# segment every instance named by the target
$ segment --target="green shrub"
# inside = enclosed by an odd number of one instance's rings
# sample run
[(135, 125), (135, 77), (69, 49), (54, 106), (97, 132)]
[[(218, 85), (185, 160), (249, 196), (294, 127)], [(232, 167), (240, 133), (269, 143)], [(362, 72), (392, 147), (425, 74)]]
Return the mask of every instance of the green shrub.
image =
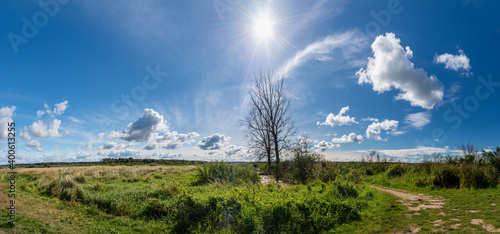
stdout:
[(460, 184), (460, 188), (481, 188), (492, 187), (496, 186), (497, 182), (497, 177), (492, 176), (488, 177), (487, 173), (491, 175), (491, 173), (488, 173), (488, 167), (484, 166), (481, 166), (473, 164), (461, 164), (460, 167), (461, 177)]
[(449, 165), (443, 164), (434, 168), (433, 173), (434, 176), (433, 183), (436, 186), (447, 188), (459, 188), (460, 186), (460, 174), (458, 169), (453, 165)]
[(386, 176), (391, 177), (397, 177), (402, 176), (405, 172), (405, 168), (400, 164), (394, 164), (396, 165), (392, 165), (388, 170), (387, 169)]
[(237, 184), (242, 183), (256, 183), (260, 182), (260, 178), (258, 174), (254, 171), (246, 167), (236, 165), (232, 165), (221, 162), (212, 162), (201, 166), (197, 168), (197, 172), (195, 180), (195, 184), (201, 185), (215, 182), (226, 183), (233, 183)]

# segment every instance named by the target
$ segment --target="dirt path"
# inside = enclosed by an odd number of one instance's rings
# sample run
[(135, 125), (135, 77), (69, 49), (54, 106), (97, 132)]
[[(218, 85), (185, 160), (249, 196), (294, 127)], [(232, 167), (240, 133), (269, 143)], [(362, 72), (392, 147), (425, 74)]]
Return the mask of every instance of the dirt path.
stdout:
[[(415, 194), (402, 190), (383, 187), (368, 184), (369, 186), (394, 196), (400, 198), (399, 203), (400, 202), (407, 207), (409, 212), (404, 215), (408, 218), (421, 215), (420, 211), (428, 209), (439, 209), (440, 212), (437, 214), (438, 218), (436, 221), (424, 220), (430, 222), (437, 228), (432, 230), (433, 232), (440, 231), (445, 231), (443, 226), (446, 222), (442, 219), (448, 215), (441, 210), (445, 204), (445, 197), (435, 196), (430, 196), (422, 194)], [(500, 228), (497, 228), (490, 224), (486, 224), (483, 219), (472, 219), (470, 223), (474, 225), (481, 225), (488, 232), (500, 232)], [(461, 226), (460, 219), (455, 218), (451, 218), (448, 220), (454, 223), (449, 226), (453, 229), (457, 229)], [(409, 227), (412, 233), (420, 232), (421, 228), (418, 224), (411, 224)], [(474, 212), (467, 210), (466, 212), (474, 213), (478, 213), (480, 211)], [(465, 229), (460, 231), (466, 231)]]

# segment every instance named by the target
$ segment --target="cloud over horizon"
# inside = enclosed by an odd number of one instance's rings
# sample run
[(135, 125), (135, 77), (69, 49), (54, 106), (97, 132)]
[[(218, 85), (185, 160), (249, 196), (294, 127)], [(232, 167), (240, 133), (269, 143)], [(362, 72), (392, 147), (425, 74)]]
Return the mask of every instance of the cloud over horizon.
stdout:
[(349, 106), (344, 106), (346, 107), (342, 107), (337, 116), (332, 113), (329, 114), (326, 119), (325, 122), (317, 122), (317, 125), (323, 126), (324, 125), (328, 125), (332, 127), (337, 126), (349, 125), (354, 124), (358, 124), (358, 122), (356, 122), (354, 117), (350, 117), (349, 115), (345, 116), (342, 114), (344, 114), (350, 109)]

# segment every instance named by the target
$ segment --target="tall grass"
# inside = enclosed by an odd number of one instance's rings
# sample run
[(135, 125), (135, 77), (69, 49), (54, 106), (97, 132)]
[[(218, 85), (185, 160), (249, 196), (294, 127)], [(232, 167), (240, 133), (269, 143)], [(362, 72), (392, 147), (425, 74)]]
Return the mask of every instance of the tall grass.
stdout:
[[(239, 233), (317, 233), (333, 230), (343, 224), (355, 221), (360, 219), (360, 211), (372, 197), (363, 197), (358, 194), (367, 194), (365, 186), (351, 183), (326, 183), (317, 181), (304, 185), (282, 187), (277, 184), (263, 185), (259, 183), (259, 178), (249, 164), (245, 166), (215, 162), (203, 166), (198, 169), (192, 169), (191, 177), (182, 177), (172, 180), (178, 176), (175, 170), (163, 175), (164, 169), (149, 170), (127, 167), (130, 171), (108, 167), (109, 171), (101, 170), (106, 168), (79, 170), (48, 170), (32, 178), (33, 171), (21, 173), (20, 181), (33, 189), (21, 191), (25, 193), (34, 193), (41, 196), (56, 197), (68, 206), (83, 205), (88, 215), (92, 217), (125, 217), (146, 222), (162, 222), (168, 232), (179, 233), (205, 232), (216, 233), (224, 232)], [(148, 180), (141, 179), (132, 182), (128, 180), (145, 171), (142, 176), (152, 178)], [(202, 184), (194, 186), (193, 181)]]

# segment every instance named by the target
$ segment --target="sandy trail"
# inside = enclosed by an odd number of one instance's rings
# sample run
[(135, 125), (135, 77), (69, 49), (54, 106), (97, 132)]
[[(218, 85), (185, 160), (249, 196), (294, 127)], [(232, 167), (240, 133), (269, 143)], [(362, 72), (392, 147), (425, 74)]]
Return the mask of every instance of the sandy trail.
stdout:
[[(445, 204), (445, 197), (435, 196), (430, 196), (422, 194), (415, 194), (402, 190), (383, 187), (368, 184), (369, 186), (381, 191), (392, 195), (396, 197), (400, 198), (399, 202), (406, 206), (411, 213), (408, 213), (404, 216), (409, 217), (422, 215), (418, 212), (421, 210), (432, 209), (441, 209)], [(478, 218), (479, 219), (472, 219), (470, 223), (474, 225), (480, 225), (488, 232), (500, 232), (500, 228), (496, 228), (496, 227), (490, 224), (485, 223), (483, 220)], [(432, 230), (433, 232), (440, 231), (445, 231), (443, 226), (445, 223), (442, 219), (438, 219), (434, 221), (426, 220), (426, 221), (430, 222), (437, 228)], [(459, 219), (453, 218), (448, 219), (455, 222), (450, 225), (451, 229), (456, 229), (460, 227)], [(411, 224), (409, 227), (412, 233), (418, 232), (422, 229), (416, 224)], [(448, 215), (441, 211), (436, 215), (442, 218)], [(481, 211), (477, 211), (466, 210), (465, 212), (475, 213), (479, 213)], [(495, 206), (494, 202), (491, 206)]]

